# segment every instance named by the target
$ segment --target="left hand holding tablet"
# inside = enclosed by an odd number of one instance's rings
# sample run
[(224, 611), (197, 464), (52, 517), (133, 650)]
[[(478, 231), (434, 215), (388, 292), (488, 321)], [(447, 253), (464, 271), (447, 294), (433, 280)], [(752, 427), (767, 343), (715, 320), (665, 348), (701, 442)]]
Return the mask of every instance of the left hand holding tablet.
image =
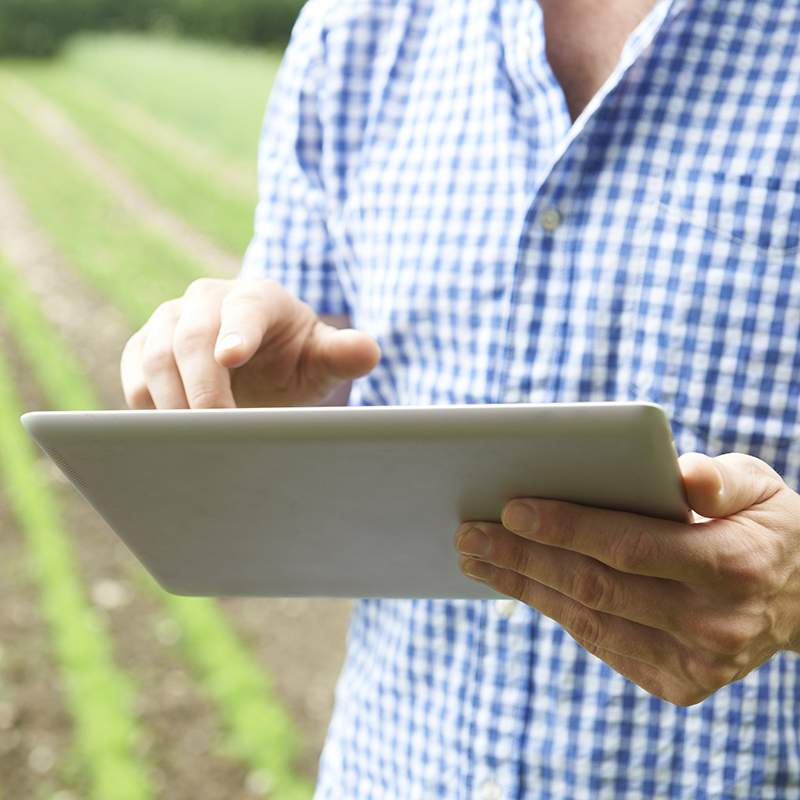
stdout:
[(647, 691), (678, 705), (693, 705), (760, 666), (780, 650), (800, 650), (800, 499), (766, 463), (750, 456), (732, 453), (713, 459), (695, 452), (682, 456), (679, 462), (689, 504), (695, 513), (695, 523), (684, 524), (550, 500), (516, 499), (504, 506), (501, 523), (471, 522), (461, 525), (454, 536), (462, 573), (530, 606), (561, 624), (579, 644)]

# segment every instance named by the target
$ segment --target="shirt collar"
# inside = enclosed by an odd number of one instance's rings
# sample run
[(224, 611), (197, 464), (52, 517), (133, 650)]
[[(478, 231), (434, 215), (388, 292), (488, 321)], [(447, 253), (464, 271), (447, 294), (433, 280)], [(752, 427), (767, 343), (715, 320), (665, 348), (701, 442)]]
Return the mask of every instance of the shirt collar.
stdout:
[[(678, 15), (692, 0), (659, 0), (656, 4), (631, 34), (623, 47), (619, 61), (611, 74), (575, 121), (571, 125), (564, 94), (544, 57), (544, 67), (549, 73), (551, 82), (559, 96), (561, 111), (566, 120), (565, 133), (556, 144), (551, 161), (545, 173), (549, 173), (552, 168), (563, 156), (575, 140), (585, 129), (607, 97), (620, 83), (626, 73), (648, 48), (661, 30)], [(541, 14), (539, 12), (539, 21), (541, 41), (541, 51), (544, 51), (544, 35)], [(534, 1), (537, 8), (539, 3)]]

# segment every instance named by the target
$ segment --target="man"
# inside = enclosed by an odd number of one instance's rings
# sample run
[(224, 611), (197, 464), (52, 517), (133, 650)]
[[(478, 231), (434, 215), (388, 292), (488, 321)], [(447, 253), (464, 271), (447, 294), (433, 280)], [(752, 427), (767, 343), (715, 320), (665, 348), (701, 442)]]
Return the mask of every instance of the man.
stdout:
[(534, 499), (514, 501), (504, 509), (503, 525), (473, 522), (455, 533), (461, 571), (522, 602), (362, 601), (355, 608), (334, 719), (320, 766), (319, 798), (784, 798), (800, 793), (800, 512), (800, 422), (800, 3), (783, 0), (311, 0), (299, 22), (270, 102), (262, 139), (256, 232), (240, 280), (202, 282), (156, 312), (122, 357), (125, 392), (132, 407), (185, 407), (314, 403), (351, 388), (354, 405), (647, 399), (662, 404), (671, 416), (687, 493), (699, 522), (683, 525)]

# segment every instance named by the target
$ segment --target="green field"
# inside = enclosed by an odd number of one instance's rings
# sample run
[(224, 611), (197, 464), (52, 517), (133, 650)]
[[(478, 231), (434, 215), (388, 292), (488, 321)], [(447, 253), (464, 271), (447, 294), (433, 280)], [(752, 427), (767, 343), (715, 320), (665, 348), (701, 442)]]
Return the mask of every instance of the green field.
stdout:
[[(209, 796), (310, 798), (313, 776), (297, 768), (297, 754), (304, 741), (290, 710), (277, 697), (274, 680), (220, 602), (167, 596), (124, 554), (95, 563), (110, 545), (93, 537), (77, 496), (55, 476), (18, 425), (19, 414), (31, 408), (96, 409), (118, 388), (106, 385), (70, 342), (70, 330), (92, 342), (94, 319), (35, 277), (35, 258), (27, 266), (24, 236), (12, 226), (0, 227), (0, 509), (8, 519), (6, 568), (13, 579), (0, 584), (0, 604), (27, 610), (43, 631), (36, 648), (15, 628), (0, 648), (0, 799), (117, 800), (178, 796), (168, 786), (181, 786), (179, 763), (185, 752), (170, 755), (177, 733), (205, 726), (184, 748), (214, 762), (216, 789), (207, 778)], [(0, 210), (9, 190), (70, 280), (117, 315), (130, 334), (161, 302), (182, 293), (189, 281), (239, 262), (250, 236), (255, 198), (255, 158), (259, 121), (281, 54), (133, 36), (88, 36), (75, 40), (54, 62), (0, 61)], [(32, 745), (14, 692), (25, 685), (33, 658), (60, 688), (59, 734), (42, 730)], [(177, 685), (177, 675), (188, 676), (183, 695), (200, 698), (176, 717), (157, 707), (154, 680)], [(131, 594), (118, 619), (109, 610), (118, 607), (91, 587), (120, 587)], [(111, 344), (97, 333), (97, 353)], [(155, 222), (153, 208), (166, 215), (164, 224)]]
[(202, 44), (161, 39), (145, 39), (120, 34), (112, 37), (85, 36), (74, 40), (66, 49), (63, 60), (73, 73), (84, 77), (120, 99), (134, 103), (155, 116), (174, 125), (190, 138), (215, 148), (248, 170), (255, 157), (260, 123), (269, 91), (280, 61), (280, 53), (256, 50), (234, 49), (224, 45)]

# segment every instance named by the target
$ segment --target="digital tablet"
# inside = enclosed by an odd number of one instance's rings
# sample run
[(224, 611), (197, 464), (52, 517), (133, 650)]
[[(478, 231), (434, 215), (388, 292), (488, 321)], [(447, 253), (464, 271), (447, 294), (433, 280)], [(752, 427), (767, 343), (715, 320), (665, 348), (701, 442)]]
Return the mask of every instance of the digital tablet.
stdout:
[(181, 595), (302, 597), (493, 598), (497, 593), (462, 576), (452, 538), (461, 521), (498, 519), (504, 503), (516, 497), (552, 498), (686, 522), (688, 513), (667, 417), (659, 406), (643, 403), (208, 410), (33, 412), (21, 418), (27, 431), (165, 590)]

